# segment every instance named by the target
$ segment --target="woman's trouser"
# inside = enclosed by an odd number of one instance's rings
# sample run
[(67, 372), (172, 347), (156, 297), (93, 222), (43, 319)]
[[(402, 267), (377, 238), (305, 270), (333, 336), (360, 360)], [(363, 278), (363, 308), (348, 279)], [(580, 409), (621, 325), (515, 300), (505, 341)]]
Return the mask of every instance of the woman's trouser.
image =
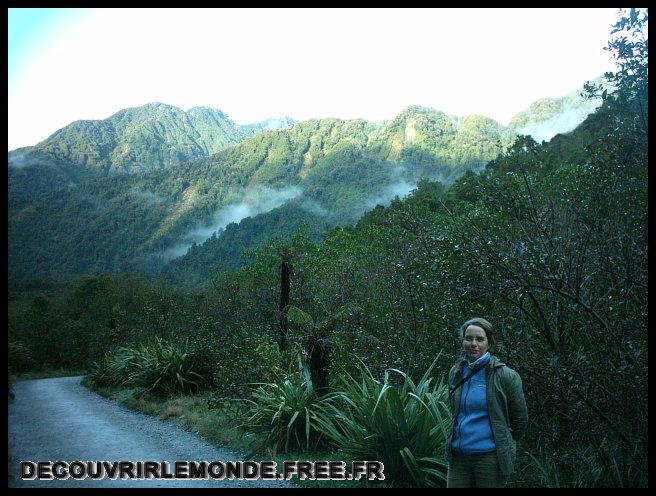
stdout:
[(447, 488), (483, 488), (504, 487), (507, 478), (503, 476), (499, 468), (496, 452), (485, 453), (481, 454), (460, 454), (454, 452), (448, 467), (447, 480)]

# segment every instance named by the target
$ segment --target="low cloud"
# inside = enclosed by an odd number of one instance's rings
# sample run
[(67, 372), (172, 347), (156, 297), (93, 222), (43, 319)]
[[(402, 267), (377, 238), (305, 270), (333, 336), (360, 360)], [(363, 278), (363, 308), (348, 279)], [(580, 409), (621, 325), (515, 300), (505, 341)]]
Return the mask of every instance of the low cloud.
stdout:
[(381, 205), (385, 207), (389, 206), (392, 200), (396, 197), (400, 199), (406, 197), (410, 192), (416, 188), (417, 183), (402, 179), (384, 187), (379, 194), (369, 199), (362, 205), (353, 212), (355, 217), (357, 218), (361, 217), (364, 213), (374, 208), (378, 205)]
[(180, 242), (162, 253), (162, 257), (167, 261), (184, 255), (194, 243), (201, 244), (215, 233), (220, 234), (231, 223), (237, 223), (247, 217), (252, 217), (272, 210), (301, 195), (303, 191), (297, 187), (292, 187), (281, 190), (276, 190), (266, 187), (257, 187), (247, 191), (241, 203), (228, 205), (217, 211), (208, 223), (200, 224), (183, 236)]
[(46, 165), (49, 163), (44, 160), (15, 153), (9, 153), (8, 158), (8, 165), (10, 168), (21, 169), (30, 166), (42, 165)]
[(300, 208), (312, 214), (320, 216), (327, 216), (330, 212), (322, 206), (317, 202), (313, 200), (309, 199), (304, 199), (300, 204)]
[(143, 199), (150, 204), (158, 204), (164, 202), (164, 198), (157, 194), (150, 191), (138, 189), (133, 189), (130, 193), (130, 195), (136, 198)]
[(567, 108), (565, 111), (546, 120), (540, 123), (527, 125), (517, 130), (517, 134), (530, 135), (539, 143), (543, 141), (548, 141), (557, 134), (566, 133), (572, 131), (580, 124), (600, 105), (601, 100), (592, 100), (580, 106)]

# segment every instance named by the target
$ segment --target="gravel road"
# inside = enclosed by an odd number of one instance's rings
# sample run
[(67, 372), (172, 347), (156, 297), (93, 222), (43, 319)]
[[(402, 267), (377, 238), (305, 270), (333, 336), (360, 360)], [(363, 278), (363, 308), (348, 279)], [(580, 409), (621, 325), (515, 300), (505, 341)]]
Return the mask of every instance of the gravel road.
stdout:
[(20, 465), (21, 461), (129, 461), (168, 461), (172, 468), (175, 461), (234, 461), (243, 459), (243, 455), (218, 448), (173, 422), (131, 411), (90, 391), (80, 384), (81, 376), (21, 381), (13, 385), (14, 399), (9, 405), (8, 429), (9, 437), (9, 485), (16, 487), (259, 487), (295, 487), (288, 481), (258, 479), (252, 480), (207, 479), (184, 480), (180, 479), (104, 479), (20, 480)]

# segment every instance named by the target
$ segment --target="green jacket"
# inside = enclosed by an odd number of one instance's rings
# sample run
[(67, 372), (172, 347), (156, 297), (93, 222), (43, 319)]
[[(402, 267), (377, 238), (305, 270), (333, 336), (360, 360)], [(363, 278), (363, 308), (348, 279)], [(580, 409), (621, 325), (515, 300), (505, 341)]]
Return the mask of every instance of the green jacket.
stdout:
[[(520, 438), (527, 426), (528, 420), (527, 408), (523, 391), (521, 378), (518, 373), (507, 366), (492, 354), (489, 362), (486, 366), (486, 392), (488, 409), (493, 437), (495, 442), (497, 456), (501, 473), (506, 477), (514, 471), (516, 455), (516, 440)], [(454, 422), (459, 413), (462, 385), (450, 396), (450, 407)], [(459, 363), (450, 369), (448, 383), (450, 389), (462, 379), (462, 365)], [(445, 453), (446, 460), (450, 462), (452, 454), (451, 445), (453, 433), (453, 428), (446, 442)]]

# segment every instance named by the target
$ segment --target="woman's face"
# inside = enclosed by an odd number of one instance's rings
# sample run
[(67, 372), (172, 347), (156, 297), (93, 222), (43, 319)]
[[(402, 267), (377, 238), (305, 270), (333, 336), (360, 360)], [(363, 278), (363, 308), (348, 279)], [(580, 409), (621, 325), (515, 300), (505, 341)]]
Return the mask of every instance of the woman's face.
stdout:
[(469, 325), (465, 331), (463, 339), (463, 348), (470, 360), (476, 360), (485, 354), (489, 348), (489, 344), (484, 329), (475, 325)]

